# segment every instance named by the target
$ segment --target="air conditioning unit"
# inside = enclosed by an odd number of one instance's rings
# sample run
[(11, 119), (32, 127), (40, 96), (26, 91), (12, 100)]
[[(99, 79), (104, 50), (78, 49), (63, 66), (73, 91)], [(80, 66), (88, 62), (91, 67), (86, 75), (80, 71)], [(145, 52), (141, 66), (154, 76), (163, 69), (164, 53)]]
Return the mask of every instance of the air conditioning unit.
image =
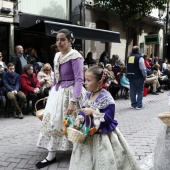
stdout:
[(1, 9), (1, 13), (8, 14), (11, 12), (11, 8), (2, 7)]

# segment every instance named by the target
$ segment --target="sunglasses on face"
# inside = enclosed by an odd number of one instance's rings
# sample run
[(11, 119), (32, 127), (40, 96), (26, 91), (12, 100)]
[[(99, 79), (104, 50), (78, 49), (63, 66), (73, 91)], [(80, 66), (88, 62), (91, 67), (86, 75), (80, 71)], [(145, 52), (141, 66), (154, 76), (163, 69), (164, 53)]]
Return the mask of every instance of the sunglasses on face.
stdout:
[(50, 70), (44, 70), (47, 71), (52, 71)]

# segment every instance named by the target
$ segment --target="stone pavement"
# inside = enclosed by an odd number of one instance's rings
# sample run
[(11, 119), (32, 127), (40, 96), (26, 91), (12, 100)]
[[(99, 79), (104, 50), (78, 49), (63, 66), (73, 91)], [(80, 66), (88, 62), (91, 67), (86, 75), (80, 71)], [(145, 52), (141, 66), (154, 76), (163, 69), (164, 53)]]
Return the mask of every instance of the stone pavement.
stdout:
[[(151, 153), (153, 150), (156, 139), (157, 132), (162, 123), (157, 117), (158, 113), (164, 112), (169, 110), (168, 105), (168, 90), (164, 93), (160, 93), (159, 95), (152, 95), (150, 94), (144, 97), (144, 101), (145, 109), (141, 110), (130, 109), (130, 100), (126, 100), (122, 98), (116, 100), (116, 114), (115, 118), (119, 123), (118, 127), (132, 148), (134, 152), (136, 159), (140, 159)], [(1, 113), (0, 118), (0, 170), (35, 170), (35, 163), (40, 160), (46, 157), (47, 152), (45, 150), (36, 148), (36, 145), (41, 123), (37, 118), (31, 115), (25, 115), (24, 120), (15, 119), (11, 117), (6, 119)], [(68, 170), (71, 152), (58, 152), (56, 157), (58, 161), (54, 164), (42, 169), (46, 170)]]

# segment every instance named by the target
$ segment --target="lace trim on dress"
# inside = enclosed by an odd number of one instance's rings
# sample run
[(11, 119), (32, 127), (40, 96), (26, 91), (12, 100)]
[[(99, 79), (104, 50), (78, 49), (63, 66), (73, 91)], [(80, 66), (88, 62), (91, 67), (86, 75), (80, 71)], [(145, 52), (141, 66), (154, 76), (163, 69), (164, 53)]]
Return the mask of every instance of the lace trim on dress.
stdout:
[(101, 122), (105, 122), (105, 118), (104, 120), (105, 113), (101, 113), (98, 108), (97, 110), (96, 108), (96, 110), (93, 114), (93, 122), (97, 130), (100, 126)]
[(97, 108), (98, 109), (103, 109), (107, 107), (107, 106), (111, 104), (115, 104), (115, 103), (112, 97), (110, 96), (105, 96), (101, 97), (98, 101), (89, 101), (88, 96), (86, 96), (83, 106), (87, 107), (91, 107), (95, 109)]

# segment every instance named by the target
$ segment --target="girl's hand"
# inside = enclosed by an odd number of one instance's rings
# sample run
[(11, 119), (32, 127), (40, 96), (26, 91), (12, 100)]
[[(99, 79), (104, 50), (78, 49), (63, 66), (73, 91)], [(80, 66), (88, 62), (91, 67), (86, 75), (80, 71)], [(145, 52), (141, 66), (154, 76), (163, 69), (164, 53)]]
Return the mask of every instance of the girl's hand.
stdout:
[(78, 128), (79, 128), (81, 121), (78, 117), (75, 121), (74, 125)]
[(94, 109), (90, 108), (82, 108), (81, 110), (84, 114), (88, 116), (93, 114), (95, 111)]
[(76, 109), (76, 105), (75, 105), (71, 103), (68, 105), (68, 106), (66, 114), (69, 115), (73, 114), (73, 113)]

